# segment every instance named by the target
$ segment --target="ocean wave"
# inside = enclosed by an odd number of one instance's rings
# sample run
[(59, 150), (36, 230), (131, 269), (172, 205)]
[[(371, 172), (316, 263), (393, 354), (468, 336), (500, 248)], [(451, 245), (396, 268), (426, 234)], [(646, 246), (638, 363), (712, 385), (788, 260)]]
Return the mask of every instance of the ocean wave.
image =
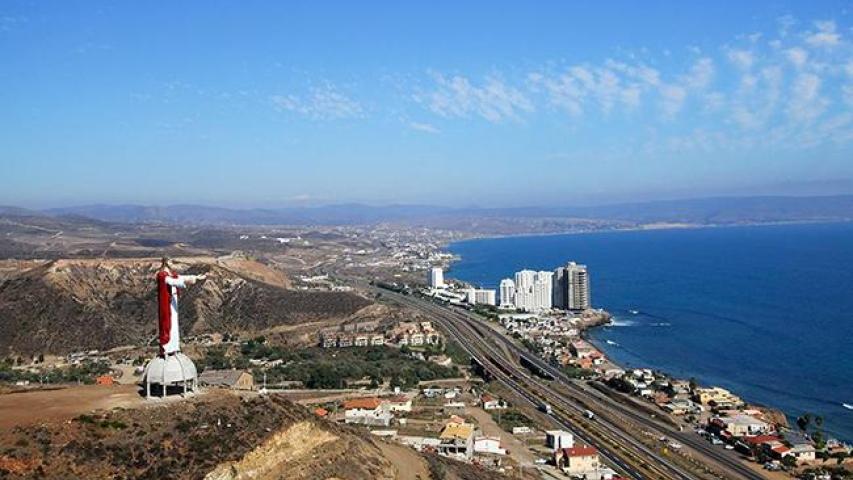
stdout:
[(618, 327), (627, 327), (636, 326), (637, 324), (636, 322), (629, 320), (621, 320), (614, 317), (609, 326)]
[(672, 324), (668, 322), (656, 322), (658, 323), (653, 323), (649, 324), (649, 326), (656, 327), (670, 327)]

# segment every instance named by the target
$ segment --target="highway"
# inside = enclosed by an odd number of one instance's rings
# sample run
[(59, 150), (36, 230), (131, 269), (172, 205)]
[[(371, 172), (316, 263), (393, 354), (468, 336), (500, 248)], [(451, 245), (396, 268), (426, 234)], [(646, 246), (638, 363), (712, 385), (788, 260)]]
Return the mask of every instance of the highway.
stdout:
[[(720, 473), (716, 477), (760, 480), (764, 477), (744, 464), (731, 452), (716, 448), (691, 432), (680, 432), (663, 423), (615, 401), (583, 383), (567, 377), (563, 372), (492, 328), (476, 315), (467, 311), (437, 304), (431, 301), (383, 290), (376, 290), (406, 306), (420, 310), (436, 320), (485, 370), (535, 407), (547, 403), (552, 405), (554, 419), (575, 434), (579, 441), (596, 446), (604, 457), (618, 470), (634, 478), (694, 479), (715, 477), (696, 468), (655, 451), (625, 431), (624, 424), (638, 425), (657, 436), (662, 435), (689, 447), (711, 462), (706, 466)], [(571, 396), (555, 391), (551, 385), (528, 374), (517, 362), (522, 358), (553, 378), (556, 385), (572, 392)], [(584, 419), (583, 415), (586, 410), (590, 410), (597, 415), (594, 423)], [(515, 358), (507, 358), (510, 352)]]

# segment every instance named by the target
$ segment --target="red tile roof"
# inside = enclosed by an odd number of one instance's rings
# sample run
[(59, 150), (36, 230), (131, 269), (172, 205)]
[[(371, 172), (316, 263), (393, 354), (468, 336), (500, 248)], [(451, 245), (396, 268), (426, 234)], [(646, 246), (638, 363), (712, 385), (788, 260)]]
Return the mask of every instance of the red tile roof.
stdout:
[(382, 403), (380, 399), (373, 397), (369, 398), (361, 398), (349, 400), (344, 402), (344, 408), (348, 410), (351, 409), (357, 409), (374, 410), (379, 407)]
[(758, 435), (751, 437), (747, 437), (744, 439), (746, 443), (753, 445), (758, 445), (771, 442), (778, 441), (781, 439), (777, 436), (773, 435)]
[(592, 456), (598, 453), (596, 448), (589, 446), (582, 446), (580, 447), (575, 447), (563, 449), (564, 455), (571, 457)]

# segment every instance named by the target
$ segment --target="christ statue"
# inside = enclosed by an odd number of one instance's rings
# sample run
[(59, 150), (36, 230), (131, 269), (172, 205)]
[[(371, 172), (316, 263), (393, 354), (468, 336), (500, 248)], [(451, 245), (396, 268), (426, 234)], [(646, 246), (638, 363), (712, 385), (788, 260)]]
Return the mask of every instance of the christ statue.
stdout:
[(178, 306), (179, 291), (194, 283), (206, 280), (206, 275), (179, 275), (174, 271), (171, 259), (163, 257), (161, 268), (157, 274), (159, 317), (159, 335), (160, 355), (165, 357), (180, 351), (180, 336)]

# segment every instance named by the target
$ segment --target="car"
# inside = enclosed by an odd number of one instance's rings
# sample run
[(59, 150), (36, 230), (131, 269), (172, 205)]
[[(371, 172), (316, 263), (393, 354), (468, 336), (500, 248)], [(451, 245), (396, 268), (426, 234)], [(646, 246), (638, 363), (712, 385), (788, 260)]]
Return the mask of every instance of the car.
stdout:
[(728, 450), (734, 450), (735, 447), (733, 445), (727, 444), (726, 444), (724, 448)]

